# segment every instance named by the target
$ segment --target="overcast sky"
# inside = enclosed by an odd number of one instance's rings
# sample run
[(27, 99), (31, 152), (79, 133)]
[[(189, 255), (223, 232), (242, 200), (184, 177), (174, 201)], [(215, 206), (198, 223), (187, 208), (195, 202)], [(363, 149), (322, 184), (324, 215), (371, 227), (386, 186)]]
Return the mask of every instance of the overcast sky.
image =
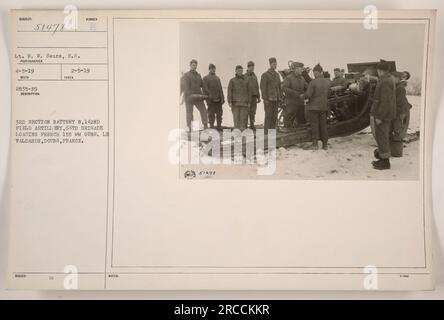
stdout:
[(422, 74), (425, 28), (425, 24), (401, 23), (380, 23), (378, 30), (366, 30), (361, 23), (305, 23), (223, 22), (183, 22), (181, 26), (180, 38), (181, 54), (181, 72), (187, 72), (189, 67), (189, 61), (194, 58), (199, 61), (198, 71), (203, 75), (208, 73), (208, 63), (214, 63), (217, 67), (217, 71), (225, 88), (229, 80), (234, 74), (235, 66), (239, 64), (246, 68), (247, 61), (252, 60), (256, 63), (256, 72), (258, 76), (268, 68), (268, 58), (272, 56), (276, 57), (278, 61), (278, 69), (286, 68), (288, 60), (301, 61), (307, 66), (313, 67), (318, 62), (332, 74), (333, 68), (338, 67), (346, 69), (346, 63), (376, 61), (380, 59), (395, 60), (398, 70), (409, 70), (413, 77), (421, 78)]

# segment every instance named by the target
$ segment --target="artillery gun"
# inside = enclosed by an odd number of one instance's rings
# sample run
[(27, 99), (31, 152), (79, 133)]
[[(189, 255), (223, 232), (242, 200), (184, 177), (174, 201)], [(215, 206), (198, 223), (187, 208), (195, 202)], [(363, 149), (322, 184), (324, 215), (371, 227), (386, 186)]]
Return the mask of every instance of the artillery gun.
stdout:
[[(373, 100), (373, 95), (377, 80), (377, 74), (376, 67), (379, 62), (368, 62), (364, 63), (353, 63), (347, 64), (348, 71), (345, 77), (348, 82), (347, 88), (330, 89), (328, 101), (329, 110), (327, 127), (329, 137), (346, 136), (361, 131), (370, 125), (370, 110)], [(312, 141), (310, 125), (299, 125), (295, 124), (294, 128), (287, 128), (283, 130), (283, 123), (282, 119), (285, 112), (285, 105), (283, 105), (279, 118), (277, 128), (277, 147), (284, 147), (293, 145), (299, 143)], [(396, 71), (396, 65), (394, 61), (388, 61), (391, 72)], [(279, 71), (283, 78), (289, 75), (290, 69)], [(307, 69), (304, 76), (307, 80)]]

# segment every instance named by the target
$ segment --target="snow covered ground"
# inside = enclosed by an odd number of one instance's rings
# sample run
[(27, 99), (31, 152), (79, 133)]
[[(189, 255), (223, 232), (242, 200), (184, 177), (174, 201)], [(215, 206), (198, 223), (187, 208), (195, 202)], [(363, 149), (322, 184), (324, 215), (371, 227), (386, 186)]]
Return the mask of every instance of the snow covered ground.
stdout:
[(392, 169), (388, 171), (379, 171), (372, 168), (371, 163), (374, 159), (373, 155), (373, 151), (376, 147), (373, 137), (371, 133), (363, 132), (360, 134), (354, 134), (348, 137), (334, 138), (329, 141), (329, 150), (326, 151), (322, 150), (314, 151), (302, 149), (296, 146), (286, 149), (282, 148), (278, 150), (277, 163), (277, 171), (275, 177), (285, 178), (287, 177), (309, 179), (404, 179), (413, 180), (418, 178), (419, 161), (418, 152), (419, 141), (414, 141), (405, 145), (403, 158), (392, 158), (391, 163)]
[(314, 151), (301, 149), (301, 146), (295, 146), (290, 148), (278, 150), (277, 173), (278, 176), (292, 176), (296, 178), (344, 179), (400, 179), (413, 180), (418, 178), (419, 166), (419, 139), (415, 139), (415, 132), (419, 132), (420, 128), (420, 96), (412, 96), (408, 99), (413, 106), (411, 110), (411, 118), (407, 140), (414, 140), (404, 144), (404, 154), (402, 158), (392, 158), (391, 163), (392, 169), (384, 171), (374, 170), (370, 164), (374, 159), (373, 154), (376, 144), (369, 128), (361, 132), (346, 137), (334, 138), (329, 140), (329, 150), (326, 151), (322, 150)]

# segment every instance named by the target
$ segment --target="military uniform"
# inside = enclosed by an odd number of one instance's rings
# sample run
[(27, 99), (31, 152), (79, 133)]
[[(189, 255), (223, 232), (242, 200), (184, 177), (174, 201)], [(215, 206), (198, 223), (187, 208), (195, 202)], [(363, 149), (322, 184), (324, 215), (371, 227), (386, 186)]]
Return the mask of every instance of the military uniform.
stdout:
[(328, 101), (328, 96), (331, 84), (331, 80), (321, 77), (313, 78), (310, 82), (304, 97), (309, 100), (306, 107), (307, 119), (312, 129), (312, 136), (313, 142), (317, 142), (320, 138), (325, 148), (328, 140), (327, 123)]
[(396, 116), (392, 123), (392, 129), (390, 142), (391, 155), (395, 157), (401, 157), (403, 152), (403, 141), (406, 135), (409, 124), (411, 104), (408, 101), (406, 95), (406, 82), (400, 82), (396, 84), (396, 89), (395, 93), (396, 97)]
[(308, 85), (303, 77), (292, 72), (292, 73), (285, 78), (282, 87), (284, 94), (285, 92), (286, 110), (285, 108), (286, 113), (284, 118), (285, 126), (290, 129), (293, 125), (295, 117), (298, 125), (306, 123), (305, 116), (305, 110), (304, 101), (300, 97), (307, 89)]
[(268, 129), (275, 129), (277, 120), (278, 111), (278, 107), (281, 100), (281, 82), (279, 74), (271, 68), (263, 73), (261, 77), (260, 86), (263, 102), (264, 101), (265, 116), (264, 127), (266, 133)]
[[(379, 77), (374, 93), (373, 102), (370, 113), (374, 120), (374, 134), (378, 147), (378, 154), (380, 159), (389, 159), (391, 154), (390, 143), (390, 137), (392, 129), (392, 122), (396, 117), (396, 87), (394, 78), (389, 74), (384, 74)], [(376, 119), (380, 121), (380, 124), (376, 123)]]
[(217, 122), (217, 127), (220, 128), (222, 124), (222, 119), (223, 111), (222, 106), (224, 103), (224, 95), (220, 79), (217, 75), (211, 73), (203, 78), (203, 88), (204, 94), (208, 96), (207, 102), (208, 110), (208, 115), (210, 126), (214, 128), (215, 119)]
[(251, 96), (249, 110), (249, 122), (251, 127), (254, 128), (255, 118), (257, 107), (258, 100), (260, 100), (259, 85), (258, 80), (254, 72), (246, 71), (245, 76), (249, 83), (250, 88), (249, 88)]
[(183, 75), (181, 82), (181, 88), (184, 94), (186, 109), (186, 119), (187, 125), (191, 130), (191, 124), (193, 120), (193, 106), (197, 106), (196, 107), (200, 113), (202, 123), (206, 128), (208, 121), (207, 114), (207, 110), (202, 98), (194, 98), (193, 95), (202, 95), (203, 81), (200, 74), (196, 70), (191, 70)]
[(234, 126), (235, 128), (243, 130), (247, 128), (248, 122), (249, 109), (251, 96), (249, 82), (247, 78), (243, 75), (236, 75), (234, 78), (230, 79), (227, 92), (227, 100), (231, 107), (233, 115)]
[(403, 140), (404, 139), (409, 125), (410, 114), (410, 110), (412, 106), (407, 99), (407, 95), (406, 88), (407, 82), (399, 82), (396, 87), (396, 106), (397, 118), (401, 118), (401, 129), (400, 133)]

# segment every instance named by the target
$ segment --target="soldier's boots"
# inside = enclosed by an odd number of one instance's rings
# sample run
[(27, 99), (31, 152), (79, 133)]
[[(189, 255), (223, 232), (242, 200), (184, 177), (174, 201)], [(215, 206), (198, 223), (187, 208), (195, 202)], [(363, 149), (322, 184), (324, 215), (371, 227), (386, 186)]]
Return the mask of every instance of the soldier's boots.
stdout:
[(311, 149), (314, 150), (318, 150), (319, 148), (318, 141), (316, 140), (317, 141), (313, 141), (312, 144)]
[(391, 168), (389, 159), (380, 159), (376, 161), (374, 161), (372, 162), (373, 168), (377, 170), (386, 170)]
[(379, 151), (380, 150), (376, 149), (374, 151), (374, 157), (377, 159), (381, 159), (379, 155)]
[(327, 142), (323, 142), (322, 145), (322, 149), (324, 150), (328, 150), (328, 143)]

